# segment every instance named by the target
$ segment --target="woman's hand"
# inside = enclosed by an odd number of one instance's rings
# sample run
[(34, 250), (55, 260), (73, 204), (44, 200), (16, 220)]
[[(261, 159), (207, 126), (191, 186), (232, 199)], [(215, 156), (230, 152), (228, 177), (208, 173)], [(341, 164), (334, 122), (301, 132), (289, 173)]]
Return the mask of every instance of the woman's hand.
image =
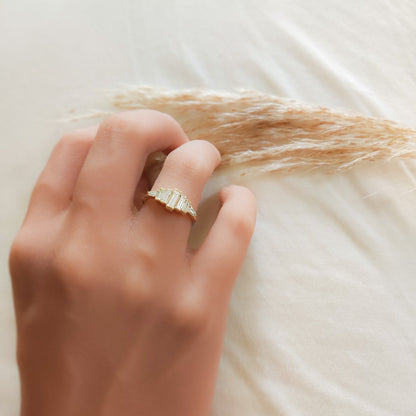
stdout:
[(9, 259), (18, 334), (17, 358), (21, 381), (21, 416), (202, 416), (209, 415), (221, 351), (229, 299), (234, 282), (243, 261), (255, 225), (256, 213), (255, 199), (247, 188), (232, 185), (220, 190), (221, 209), (203, 245), (195, 251), (186, 246), (192, 219), (166, 209), (150, 198), (142, 207), (139, 202), (150, 188), (142, 173), (146, 159), (151, 152), (162, 150), (168, 155), (153, 188), (165, 187), (182, 189), (196, 210), (204, 186), (221, 159), (218, 150), (207, 141), (189, 141), (180, 126), (168, 115), (149, 110), (124, 112), (110, 117), (97, 128), (84, 129), (63, 137), (55, 147), (34, 189), (24, 223), (13, 243)]

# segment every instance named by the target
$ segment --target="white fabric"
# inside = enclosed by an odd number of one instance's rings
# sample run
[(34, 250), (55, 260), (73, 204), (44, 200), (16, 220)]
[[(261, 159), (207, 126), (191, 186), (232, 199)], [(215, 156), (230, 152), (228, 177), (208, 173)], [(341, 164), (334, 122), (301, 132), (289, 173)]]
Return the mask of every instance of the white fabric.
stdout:
[[(351, 109), (367, 115), (382, 116), (416, 127), (416, 61), (414, 50), (416, 35), (416, 3), (411, 0), (292, 1), (210, 0), (147, 1), (59, 0), (39, 2), (3, 0), (0, 15), (1, 212), (0, 349), (0, 415), (18, 415), (19, 400), (18, 374), (14, 359), (15, 339), (13, 307), (7, 267), (8, 246), (23, 217), (32, 186), (52, 147), (61, 134), (87, 122), (69, 125), (55, 120), (104, 104), (98, 97), (100, 88), (113, 88), (123, 82), (180, 88), (199, 87), (230, 90), (235, 87), (248, 87), (338, 109)], [(214, 416), (289, 415), (411, 416), (416, 414), (416, 214), (416, 161), (368, 163), (342, 175), (264, 175), (255, 179), (238, 180), (251, 188), (258, 198), (258, 220), (252, 243), (233, 295), (213, 411)], [(216, 175), (205, 189), (206, 198), (231, 179), (224, 175)]]

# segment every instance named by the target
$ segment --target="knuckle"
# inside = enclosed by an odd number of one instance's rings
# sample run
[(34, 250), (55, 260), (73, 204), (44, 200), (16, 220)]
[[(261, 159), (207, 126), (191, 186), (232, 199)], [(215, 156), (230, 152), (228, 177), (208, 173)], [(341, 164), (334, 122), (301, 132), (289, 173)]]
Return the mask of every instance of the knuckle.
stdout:
[(27, 271), (31, 274), (36, 271), (38, 267), (46, 264), (50, 260), (53, 243), (50, 233), (45, 231), (41, 234), (38, 228), (32, 225), (25, 225), (18, 233), (13, 240), (10, 248), (8, 262), (9, 260), (9, 267), (11, 272), (22, 270)]
[(57, 148), (67, 147), (72, 145), (74, 141), (74, 134), (72, 133), (67, 133), (63, 135), (56, 145)]
[(99, 131), (106, 133), (107, 136), (124, 136), (124, 133), (130, 132), (134, 129), (135, 132), (145, 134), (152, 131), (152, 126), (162, 123), (170, 123), (175, 127), (180, 125), (169, 115), (155, 110), (145, 109), (141, 109), (139, 110), (134, 110), (115, 113), (103, 120), (99, 127)]
[(71, 147), (75, 145), (81, 141), (81, 139), (79, 135), (75, 132), (71, 132), (63, 135), (57, 144), (58, 147)]
[(29, 225), (22, 228), (11, 244), (8, 259), (8, 265), (10, 276), (13, 282), (22, 281), (22, 284), (26, 285), (27, 280), (32, 280), (43, 274), (45, 269), (49, 264), (52, 257), (53, 245), (49, 233), (44, 233), (44, 235), (40, 235), (37, 229)]
[(142, 110), (144, 115), (145, 113), (149, 118), (153, 118), (157, 122), (165, 123), (169, 125), (171, 125), (167, 127), (171, 127), (175, 129), (180, 128), (181, 130), (181, 127), (179, 123), (174, 117), (167, 113), (165, 113), (155, 110), (147, 109), (149, 110)]
[(214, 160), (218, 163), (220, 162), (221, 158), (221, 154), (217, 147), (212, 143), (206, 140), (192, 140), (191, 142), (187, 143), (187, 146), (192, 147), (190, 146), (196, 147), (195, 151), (206, 157), (208, 153), (212, 158)]
[(42, 175), (35, 184), (32, 195), (39, 195), (50, 196), (55, 195), (57, 186), (54, 180), (54, 178), (49, 175), (48, 176), (44, 175)]
[(170, 319), (173, 327), (176, 332), (183, 335), (196, 335), (202, 333), (205, 329), (208, 323), (209, 317), (209, 310), (203, 297), (196, 295), (192, 292), (192, 294), (182, 295), (177, 301), (172, 304), (170, 311)]
[(204, 160), (196, 154), (186, 153), (185, 151), (180, 160), (180, 168), (185, 177), (189, 177), (198, 176), (206, 171), (205, 164)]
[(109, 116), (109, 117), (102, 121), (99, 127), (99, 131), (106, 136), (111, 136), (118, 135), (126, 130), (131, 122), (131, 117), (128, 112), (119, 112), (121, 113), (116, 113)]
[(84, 219), (84, 221), (93, 222), (97, 219), (97, 215), (100, 211), (100, 201), (94, 198), (94, 193), (91, 186), (88, 184), (84, 186), (90, 191), (80, 193), (75, 190), (72, 200), (71, 209), (72, 214)]
[(182, 175), (186, 177), (201, 176), (206, 176), (211, 170), (208, 162), (206, 156), (202, 152), (198, 152), (190, 147), (183, 146), (176, 149), (169, 154), (166, 159), (165, 163), (171, 166), (174, 165), (175, 169), (180, 169)]
[(229, 184), (223, 189), (226, 191), (232, 194), (237, 195), (245, 199), (249, 198), (254, 200), (254, 196), (250, 189), (244, 186), (239, 185), (235, 184)]
[(101, 141), (106, 143), (106, 145), (111, 145), (115, 146), (124, 145), (129, 146), (138, 142), (138, 137), (148, 132), (147, 128), (147, 123), (144, 123), (139, 117), (134, 117), (135, 111), (126, 111), (113, 114), (101, 123), (98, 130), (99, 132), (98, 136)]
[(71, 241), (68, 242), (55, 253), (51, 267), (54, 277), (66, 286), (85, 288), (89, 286), (94, 276), (94, 271), (92, 265), (93, 261), (90, 260), (90, 257), (83, 247), (83, 245)]
[(122, 144), (128, 146), (132, 145), (146, 147), (153, 139), (154, 134), (163, 130), (164, 134), (172, 133), (174, 135), (183, 131), (179, 123), (173, 117), (168, 114), (149, 109), (141, 109), (137, 110), (133, 110), (116, 113), (111, 115), (100, 124), (99, 129), (99, 140), (105, 140), (107, 144), (112, 144), (117, 145)]
[(170, 129), (174, 132), (182, 129), (178, 121), (172, 116), (170, 114), (151, 109), (139, 109), (125, 112), (128, 117), (134, 118), (134, 120), (139, 120), (141, 125), (145, 128), (149, 128), (154, 125), (161, 125), (168, 130)]
[(136, 259), (136, 264), (139, 264), (145, 271), (154, 270), (158, 264), (158, 260), (157, 251), (150, 240), (146, 244), (142, 244), (134, 250), (134, 255)]
[(93, 139), (90, 135), (86, 133), (85, 129), (80, 129), (82, 130), (77, 130), (63, 135), (57, 144), (57, 147), (64, 148), (76, 148), (92, 143)]
[(34, 244), (27, 238), (25, 238), (22, 234), (18, 234), (14, 239), (10, 248), (9, 257), (9, 269), (12, 276), (16, 273), (23, 267), (29, 263), (31, 263), (37, 258), (38, 254), (38, 247)]
[(148, 308), (154, 298), (154, 290), (151, 284), (151, 281), (144, 276), (137, 273), (137, 269), (126, 274), (125, 278), (120, 290), (123, 303), (127, 305), (129, 309), (133, 311), (140, 312)]

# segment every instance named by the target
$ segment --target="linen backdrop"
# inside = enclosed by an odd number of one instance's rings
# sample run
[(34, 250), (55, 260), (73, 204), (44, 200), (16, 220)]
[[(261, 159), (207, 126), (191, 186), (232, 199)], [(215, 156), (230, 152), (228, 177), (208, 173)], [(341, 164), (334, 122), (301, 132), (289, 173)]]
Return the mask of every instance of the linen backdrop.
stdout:
[[(151, 1), (45, 0), (40, 2), (3, 0), (0, 9), (0, 170), (1, 199), (0, 276), (0, 415), (19, 415), (19, 387), (15, 361), (15, 334), (13, 308), (7, 265), (8, 248), (23, 218), (31, 189), (53, 145), (63, 133), (91, 122), (86, 120), (74, 124), (58, 120), (96, 108), (111, 107), (101, 91), (128, 83), (180, 88), (199, 87), (225, 90), (246, 87), (340, 110), (352, 110), (365, 115), (389, 118), (416, 128), (416, 24), (416, 4), (411, 0), (323, 0), (312, 2), (307, 0)], [(230, 180), (249, 186), (258, 199), (258, 219), (252, 243), (233, 294), (212, 414), (216, 416), (286, 415), (353, 416), (416, 416), (416, 192), (416, 164), (414, 160), (389, 161), (361, 164), (345, 174), (265, 174), (255, 178), (215, 174), (203, 193), (206, 201)], [(203, 215), (210, 216), (209, 203), (204, 204)]]

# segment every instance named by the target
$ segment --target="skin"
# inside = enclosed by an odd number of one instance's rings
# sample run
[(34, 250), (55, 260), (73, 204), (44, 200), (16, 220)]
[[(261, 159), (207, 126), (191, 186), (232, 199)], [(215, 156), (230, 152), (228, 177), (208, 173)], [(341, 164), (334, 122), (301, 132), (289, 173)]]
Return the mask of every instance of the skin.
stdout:
[(187, 243), (192, 222), (188, 216), (170, 212), (151, 198), (143, 204), (141, 199), (151, 187), (143, 174), (146, 159), (151, 152), (163, 150), (168, 156), (152, 188), (169, 187), (181, 189), (197, 209), (204, 186), (221, 160), (220, 152), (207, 141), (189, 140), (178, 123), (168, 115), (150, 110), (138, 110), (113, 115), (98, 126), (80, 130), (65, 136), (57, 143), (34, 188), (24, 222), (12, 244), (9, 260), (17, 328), (17, 355), (21, 384), (21, 416), (141, 416), (207, 416), (210, 412), (223, 340), (228, 307), (233, 285), (242, 264), (255, 226), (256, 206), (253, 194), (245, 187), (230, 185), (220, 190), (221, 209), (203, 244), (196, 250), (188, 248)]

